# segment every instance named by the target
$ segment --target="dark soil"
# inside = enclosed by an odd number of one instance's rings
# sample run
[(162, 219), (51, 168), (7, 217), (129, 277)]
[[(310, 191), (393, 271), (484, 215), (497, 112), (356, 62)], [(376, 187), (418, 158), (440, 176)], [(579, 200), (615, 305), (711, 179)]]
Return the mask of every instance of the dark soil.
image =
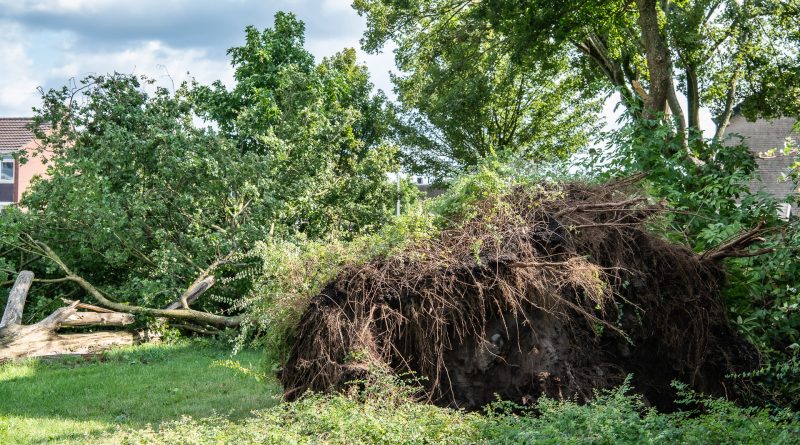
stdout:
[(759, 361), (755, 349), (736, 334), (728, 323), (720, 292), (725, 276), (720, 261), (725, 251), (703, 256), (657, 237), (644, 224), (663, 209), (632, 193), (630, 184), (621, 182), (603, 186), (575, 185), (523, 187), (504, 197), (485, 200), (479, 206), (478, 217), (443, 232), (437, 239), (411, 246), (399, 255), (348, 268), (314, 298), (298, 324), (296, 342), (281, 375), (288, 399), (297, 397), (306, 390), (325, 391), (341, 389), (354, 379), (366, 379), (376, 369), (399, 374), (411, 373), (420, 378), (427, 398), (439, 405), (476, 409), (499, 398), (527, 405), (543, 395), (559, 399), (589, 400), (597, 389), (615, 387), (633, 373), (633, 386), (649, 403), (664, 410), (672, 410), (675, 394), (670, 382), (677, 379), (706, 394), (735, 397), (735, 386), (724, 377), (728, 374), (753, 369)]

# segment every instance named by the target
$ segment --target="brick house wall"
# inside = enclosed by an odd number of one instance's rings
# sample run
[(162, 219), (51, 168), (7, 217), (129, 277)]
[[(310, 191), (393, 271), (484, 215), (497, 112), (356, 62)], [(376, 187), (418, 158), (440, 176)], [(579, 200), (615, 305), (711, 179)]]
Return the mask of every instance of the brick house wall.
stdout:
[[(28, 127), (32, 121), (30, 118), (0, 118), (0, 159), (4, 160), (13, 157), (13, 181), (9, 182), (0, 181), (0, 205), (6, 205), (12, 203), (18, 203), (29, 186), (35, 176), (46, 176), (47, 167), (45, 162), (45, 155), (35, 153), (38, 144)], [(13, 155), (21, 150), (26, 150), (26, 156), (27, 161), (23, 164)]]

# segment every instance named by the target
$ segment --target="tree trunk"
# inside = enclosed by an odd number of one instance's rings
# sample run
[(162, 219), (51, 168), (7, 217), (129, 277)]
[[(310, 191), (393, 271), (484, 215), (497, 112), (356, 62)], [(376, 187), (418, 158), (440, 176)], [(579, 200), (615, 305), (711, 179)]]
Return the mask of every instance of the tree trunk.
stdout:
[(691, 64), (686, 64), (688, 116), (688, 125), (690, 129), (701, 134), (699, 119), (700, 102), (698, 78), (696, 68)]
[(33, 277), (33, 273), (28, 271), (23, 271), (18, 276), (11, 290), (3, 316), (0, 322), (0, 330), (8, 326), (10, 327), (21, 324), (23, 311), (27, 296), (28, 291), (32, 283)]
[(638, 23), (641, 29), (643, 43), (645, 48), (649, 77), (649, 88), (648, 97), (645, 103), (645, 117), (653, 118), (658, 113), (665, 111), (671, 85), (671, 63), (665, 37), (662, 33), (659, 25), (657, 4), (657, 0), (637, 0), (636, 2), (639, 14)]
[(108, 313), (82, 312), (76, 312), (63, 321), (59, 326), (68, 326), (72, 327), (97, 325), (102, 326), (124, 326), (132, 324), (135, 320), (132, 314), (112, 312)]
[(91, 305), (84, 305), (77, 301), (71, 301), (68, 306), (60, 308), (38, 323), (31, 325), (21, 325), (27, 293), (33, 280), (33, 272), (23, 271), (18, 276), (10, 293), (0, 327), (0, 362), (23, 357), (35, 357), (94, 353), (116, 346), (136, 344), (144, 340), (145, 334), (127, 331), (103, 332), (63, 335), (56, 332), (59, 328), (67, 326), (123, 326), (133, 323), (135, 317), (131, 314), (114, 312), (78, 312), (77, 308), (83, 306), (91, 308)]
[[(0, 339), (0, 362), (26, 357), (44, 357), (56, 355), (68, 355), (91, 354), (101, 352), (115, 346), (125, 346), (137, 344), (146, 340), (141, 334), (130, 331), (110, 331), (91, 333), (62, 335), (50, 330), (40, 328), (33, 330), (27, 330), (11, 340), (4, 343), (4, 339)], [(37, 325), (25, 327), (32, 328)]]

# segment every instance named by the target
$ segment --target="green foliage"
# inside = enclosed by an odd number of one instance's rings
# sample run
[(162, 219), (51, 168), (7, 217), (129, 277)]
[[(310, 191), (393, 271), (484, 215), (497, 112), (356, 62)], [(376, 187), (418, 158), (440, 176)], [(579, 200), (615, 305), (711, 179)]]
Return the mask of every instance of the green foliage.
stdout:
[[(691, 139), (701, 134), (699, 110), (707, 107), (720, 127), (717, 138), (721, 140), (729, 118), (737, 103), (748, 117), (798, 115), (798, 80), (800, 76), (800, 41), (796, 25), (800, 4), (797, 0), (736, 1), (732, 0), (629, 1), (617, 0), (515, 1), (413, 0), (407, 1), (355, 0), (354, 7), (368, 19), (363, 44), (368, 51), (378, 51), (388, 40), (397, 43), (396, 62), (408, 75), (398, 78), (397, 86), (402, 100), (443, 131), (434, 135), (476, 135), (473, 126), (494, 109), (499, 117), (514, 109), (507, 100), (520, 90), (559, 110), (559, 118), (582, 108), (581, 98), (605, 98), (619, 92), (625, 106), (644, 122), (669, 106), (682, 134)], [(564, 143), (578, 126), (577, 122), (559, 121)], [(487, 140), (504, 135), (503, 128), (488, 127), (483, 136)], [(548, 125), (540, 126), (535, 112), (532, 126), (549, 137)], [(566, 108), (549, 95), (557, 91), (564, 95)], [(447, 110), (454, 119), (453, 125), (440, 125), (437, 120), (447, 120)], [(676, 99), (682, 94), (688, 100), (685, 106)], [(532, 85), (516, 89), (532, 79)]]
[(330, 231), (361, 233), (375, 229), (392, 215), (398, 194), (407, 201), (414, 192), (409, 184), (403, 183), (399, 191), (387, 180), (386, 173), (399, 171), (397, 148), (390, 143), (389, 124), (391, 117), (383, 92), (374, 93), (366, 67), (357, 63), (354, 49), (347, 49), (314, 65), (313, 56), (303, 47), (305, 25), (291, 13), (277, 13), (274, 28), (260, 31), (252, 27), (247, 28), (245, 46), (230, 48), (236, 84), (230, 91), (218, 81), (211, 86), (193, 85), (189, 93), (200, 115), (216, 125), (245, 152), (259, 153), (267, 160), (267, 168), (260, 173), (274, 182), (269, 199), (276, 203), (274, 223), (279, 227), (298, 227), (299, 231), (313, 237), (323, 237)]
[[(750, 190), (749, 181), (758, 179), (753, 156), (745, 144), (722, 145), (716, 140), (695, 139), (690, 142), (689, 152), (682, 150), (680, 141), (673, 137), (675, 129), (668, 125), (630, 123), (612, 136), (610, 143), (616, 149), (588, 158), (587, 163), (601, 178), (643, 172), (647, 173), (645, 186), (650, 194), (664, 200), (670, 209), (654, 228), (675, 241), (685, 243), (698, 252), (707, 251), (762, 223), (771, 230), (757, 247), (775, 249), (772, 253), (749, 258), (728, 258), (728, 284), (723, 292), (732, 323), (761, 351), (764, 369), (748, 376), (759, 384), (753, 395), (754, 399), (797, 408), (800, 397), (800, 374), (797, 363), (800, 340), (800, 298), (797, 279), (800, 274), (800, 238), (797, 220), (783, 221), (778, 218), (776, 199)], [(662, 153), (673, 153), (668, 158)]]
[(690, 393), (685, 394), (684, 403), (703, 408), (674, 414), (661, 414), (646, 407), (639, 397), (628, 395), (628, 385), (599, 394), (594, 402), (582, 405), (569, 401), (540, 400), (532, 407), (520, 407), (503, 401), (492, 405), (486, 414), (470, 413), (415, 403), (410, 397), (411, 391), (388, 380), (372, 390), (344, 395), (308, 395), (295, 402), (256, 412), (255, 417), (239, 424), (221, 418), (187, 419), (163, 425), (159, 430), (125, 431), (109, 436), (115, 443), (136, 444), (209, 444), (226, 443), (249, 444), (313, 444), (317, 443), (336, 444), (585, 444), (735, 443), (772, 444), (794, 443), (800, 430), (800, 420), (791, 412), (770, 413), (766, 410), (744, 409), (723, 400), (706, 399)]
[[(399, 101), (397, 129), (406, 164), (411, 170), (437, 178), (453, 178), (467, 167), (477, 166), (483, 159), (496, 155), (502, 157), (515, 156), (537, 163), (565, 158), (586, 145), (591, 134), (598, 130), (596, 115), (600, 108), (600, 101), (581, 94), (582, 79), (576, 71), (570, 70), (566, 53), (558, 54), (545, 63), (523, 64), (507, 53), (502, 37), (472, 23), (471, 9), (466, 7), (447, 12), (447, 18), (421, 14), (414, 17), (417, 25), (404, 28), (405, 33), (393, 35), (399, 44), (396, 60), (399, 68), (406, 74), (392, 77)], [(356, 2), (357, 7), (370, 11), (369, 2)]]
[(707, 399), (684, 390), (684, 397), (681, 403), (698, 408), (672, 414), (662, 414), (646, 407), (640, 397), (628, 394), (629, 388), (627, 382), (617, 389), (599, 393), (592, 402), (581, 406), (573, 402), (542, 399), (531, 409), (524, 409), (521, 416), (518, 407), (500, 402), (490, 409), (484, 436), (488, 436), (488, 443), (528, 444), (533, 443), (651, 444), (666, 443), (700, 444), (711, 443), (792, 443), (800, 429), (800, 425), (796, 414), (784, 410), (774, 414), (765, 409), (754, 409), (742, 408), (722, 399)]
[(800, 274), (800, 230), (797, 219), (778, 227), (783, 231), (769, 237), (760, 247), (774, 249), (774, 253), (758, 257), (729, 260), (730, 284), (725, 292), (733, 323), (758, 347), (762, 354), (762, 368), (749, 375), (766, 390), (766, 394), (755, 394), (759, 399), (783, 406), (789, 405), (796, 409), (800, 408), (800, 330), (800, 292), (797, 279)]
[[(410, 205), (418, 196), (415, 187), (406, 181), (396, 184), (386, 174), (398, 171), (397, 149), (389, 142), (389, 117), (383, 93), (374, 93), (367, 69), (356, 61), (355, 51), (349, 48), (317, 64), (304, 47), (304, 24), (290, 14), (278, 13), (272, 29), (247, 28), (244, 45), (229, 50), (237, 82), (230, 92), (218, 82), (211, 86), (184, 85), (174, 93), (151, 86), (152, 81), (124, 75), (90, 76), (75, 87), (46, 91), (36, 119), (50, 128), (39, 132), (43, 152), (49, 159), (48, 179), (36, 181), (19, 208), (6, 210), (0, 223), (1, 240), (14, 248), (29, 237), (49, 245), (69, 267), (117, 301), (159, 308), (173, 301), (203, 272), (230, 279), (242, 265), (229, 260), (255, 247), (257, 241), (277, 239), (323, 239), (333, 232), (343, 239), (375, 231), (393, 217), (396, 200)], [(222, 279), (195, 308), (214, 311), (229, 310), (237, 297), (246, 293), (252, 281)], [(22, 248), (0, 260), (4, 274), (23, 266), (34, 269), (38, 277), (60, 276), (64, 273)], [(44, 289), (37, 285), (29, 308), (39, 310), (37, 294), (41, 290), (51, 300), (72, 290), (71, 284)], [(198, 115), (206, 119), (207, 129), (197, 126)], [(41, 311), (27, 311), (28, 315), (42, 316)]]
[[(144, 91), (142, 83), (132, 76), (113, 75), (86, 78), (82, 84), (82, 101), (72, 100), (73, 91), (64, 89), (47, 92), (38, 119), (52, 123), (53, 131), (41, 135), (44, 147), (50, 155), (47, 179), (37, 181), (23, 199), (24, 210), (10, 209), (3, 216), (3, 232), (28, 235), (51, 246), (76, 273), (122, 299), (148, 306), (162, 306), (176, 299), (198, 274), (198, 268), (205, 268), (221, 255), (248, 245), (268, 231), (264, 227), (273, 219), (274, 209), (269, 200), (269, 189), (275, 186), (262, 172), (267, 166), (266, 159), (253, 153), (242, 153), (234, 144), (210, 131), (196, 128), (192, 123), (192, 109), (185, 96), (159, 89), (151, 96)], [(50, 264), (42, 264), (43, 272), (61, 274)]]

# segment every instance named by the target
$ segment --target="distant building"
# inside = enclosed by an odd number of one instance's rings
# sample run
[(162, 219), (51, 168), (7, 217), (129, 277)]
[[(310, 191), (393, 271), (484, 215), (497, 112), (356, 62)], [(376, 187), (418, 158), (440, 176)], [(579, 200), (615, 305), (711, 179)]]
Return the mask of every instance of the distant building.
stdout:
[(421, 191), (425, 194), (425, 198), (434, 198), (444, 193), (445, 189), (440, 186), (435, 184), (431, 182), (430, 178), (425, 176), (416, 175), (411, 177), (410, 179), (417, 187)]
[[(738, 112), (732, 116), (726, 134), (737, 134), (743, 137), (743, 142), (748, 146), (755, 156), (761, 181), (752, 181), (750, 186), (752, 191), (763, 191), (781, 200), (798, 193), (796, 185), (785, 176), (789, 171), (792, 164), (798, 161), (798, 152), (785, 154), (782, 149), (786, 146), (787, 138), (793, 140), (795, 144), (800, 144), (800, 134), (793, 129), (796, 119), (792, 118), (783, 118), (771, 120), (760, 119), (755, 121), (749, 121)], [(800, 208), (783, 203), (781, 211), (782, 216), (800, 215)], [(739, 139), (732, 139), (734, 143)]]
[[(35, 176), (40, 176), (46, 174), (46, 168), (40, 155), (34, 155), (33, 150), (39, 145), (29, 128), (32, 122), (32, 118), (0, 118), (0, 206), (18, 203), (23, 194), (27, 189)], [(27, 150), (27, 162), (22, 164), (13, 155), (20, 150)]]

